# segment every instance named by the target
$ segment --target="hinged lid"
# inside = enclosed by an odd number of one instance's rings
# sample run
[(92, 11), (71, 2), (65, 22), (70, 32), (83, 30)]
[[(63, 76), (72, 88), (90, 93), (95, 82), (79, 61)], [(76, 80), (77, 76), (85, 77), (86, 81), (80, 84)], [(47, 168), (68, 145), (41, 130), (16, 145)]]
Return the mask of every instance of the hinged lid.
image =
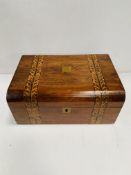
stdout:
[(97, 54), (95, 55), (34, 55), (26, 55), (22, 57), (17, 68), (8, 90), (7, 97), (7, 101), (23, 101), (36, 103), (39, 102), (46, 102), (46, 105), (50, 104), (55, 105), (60, 105), (64, 103), (69, 103), (76, 106), (81, 106), (92, 107), (95, 103), (99, 108), (99, 104), (103, 105), (108, 105), (108, 107), (121, 107), (123, 103), (125, 96), (125, 92), (121, 82), (115, 69), (108, 55)]

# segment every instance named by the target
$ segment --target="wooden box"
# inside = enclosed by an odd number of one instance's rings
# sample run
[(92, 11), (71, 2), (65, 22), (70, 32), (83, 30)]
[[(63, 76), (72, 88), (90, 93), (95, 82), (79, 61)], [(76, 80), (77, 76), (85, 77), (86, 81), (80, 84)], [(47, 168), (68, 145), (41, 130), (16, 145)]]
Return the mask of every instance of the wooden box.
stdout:
[(83, 123), (92, 124), (105, 124), (114, 123), (123, 105), (125, 98), (125, 91), (116, 71), (111, 61), (109, 56), (104, 54), (97, 54), (93, 55), (26, 55), (22, 56), (7, 92), (7, 101), (14, 117), (17, 123), (22, 124), (85, 124)]

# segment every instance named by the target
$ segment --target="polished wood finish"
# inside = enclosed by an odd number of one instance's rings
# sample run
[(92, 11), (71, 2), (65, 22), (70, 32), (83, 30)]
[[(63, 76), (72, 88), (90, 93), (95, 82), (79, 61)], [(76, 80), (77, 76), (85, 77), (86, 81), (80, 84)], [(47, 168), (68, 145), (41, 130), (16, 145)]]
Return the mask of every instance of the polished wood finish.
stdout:
[(54, 124), (52, 123), (61, 124), (72, 124), (70, 123), (77, 124), (87, 123), (90, 124), (114, 123), (123, 105), (125, 98), (125, 91), (116, 71), (110, 59), (109, 55), (103, 54), (97, 54), (93, 55), (26, 55), (22, 56), (7, 92), (7, 101), (12, 112), (18, 124), (39, 124), (43, 123)]

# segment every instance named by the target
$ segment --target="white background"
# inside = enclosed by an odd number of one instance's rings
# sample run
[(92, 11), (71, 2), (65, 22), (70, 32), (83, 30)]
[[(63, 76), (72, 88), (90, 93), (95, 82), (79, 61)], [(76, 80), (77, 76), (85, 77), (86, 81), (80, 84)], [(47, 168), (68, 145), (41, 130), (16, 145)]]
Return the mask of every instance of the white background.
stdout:
[(35, 0), (0, 0), (0, 73), (13, 73), (20, 58), (21, 54), (47, 54), (51, 53), (52, 54), (59, 53), (65, 54), (70, 53), (74, 54), (81, 53), (109, 53), (119, 73), (120, 72), (126, 72), (131, 71), (131, 1), (129, 0)]
[[(131, 51), (131, 0), (52, 0), (0, 0), (0, 89), (0, 175), (37, 175), (81, 175), (131, 175), (131, 109), (130, 105), (131, 97)], [(118, 72), (126, 90), (126, 102), (115, 124), (113, 125), (32, 125), (17, 125), (15, 122), (6, 102), (6, 91), (19, 60), (22, 54), (75, 54), (79, 53), (109, 53)]]
[(121, 73), (120, 76), (125, 87), (127, 96), (125, 104), (115, 124), (107, 125), (34, 125), (19, 125), (15, 123), (14, 119), (9, 110), (5, 97), (7, 88), (12, 77), (12, 75), (0, 75), (1, 84), (0, 89), (0, 175), (61, 175), (127, 175), (131, 175), (131, 104), (130, 106), (131, 98), (131, 73)]

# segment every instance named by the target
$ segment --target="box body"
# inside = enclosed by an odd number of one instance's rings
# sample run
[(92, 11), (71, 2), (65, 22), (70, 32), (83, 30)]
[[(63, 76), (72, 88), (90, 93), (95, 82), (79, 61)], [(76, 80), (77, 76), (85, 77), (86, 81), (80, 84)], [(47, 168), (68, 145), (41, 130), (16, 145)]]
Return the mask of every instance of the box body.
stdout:
[(7, 94), (7, 101), (14, 117), (17, 123), (22, 124), (82, 124), (86, 123), (91, 124), (105, 124), (114, 123), (123, 105), (125, 98), (125, 91), (116, 71), (110, 59), (109, 55), (101, 54), (96, 54), (94, 55), (26, 55), (22, 56), (8, 89)]

